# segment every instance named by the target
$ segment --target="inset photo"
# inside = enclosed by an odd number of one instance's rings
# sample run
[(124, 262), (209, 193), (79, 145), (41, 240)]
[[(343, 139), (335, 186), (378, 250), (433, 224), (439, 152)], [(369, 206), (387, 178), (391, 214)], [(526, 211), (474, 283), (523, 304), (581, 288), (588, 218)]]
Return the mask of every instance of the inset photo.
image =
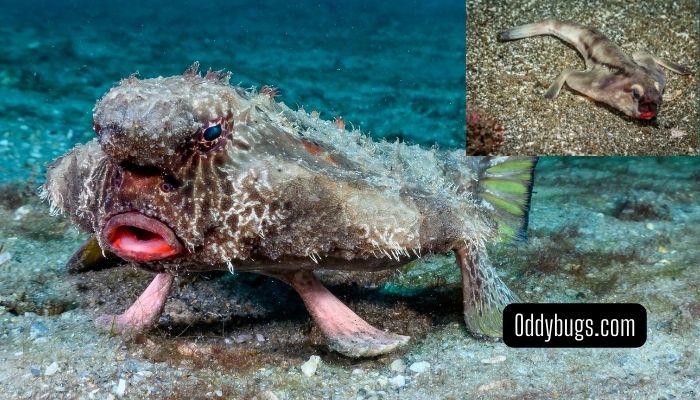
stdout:
[(544, 0), (535, 2), (522, 0), (467, 0), (467, 153), (471, 155), (698, 155), (698, 2), (694, 0), (629, 2)]

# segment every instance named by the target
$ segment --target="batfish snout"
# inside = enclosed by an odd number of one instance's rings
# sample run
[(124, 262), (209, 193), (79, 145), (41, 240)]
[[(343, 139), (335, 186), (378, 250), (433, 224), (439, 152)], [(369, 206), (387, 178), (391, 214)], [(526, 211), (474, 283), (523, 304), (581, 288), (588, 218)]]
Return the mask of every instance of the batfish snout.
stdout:
[(159, 260), (177, 255), (184, 252), (184, 248), (177, 238), (174, 232), (165, 224), (155, 219), (138, 212), (130, 212), (116, 215), (110, 218), (102, 232), (102, 242), (106, 244), (110, 250), (123, 259), (139, 262), (146, 262)]
[(647, 120), (652, 119), (656, 116), (658, 108), (658, 104), (651, 102), (646, 103), (640, 103), (637, 118)]

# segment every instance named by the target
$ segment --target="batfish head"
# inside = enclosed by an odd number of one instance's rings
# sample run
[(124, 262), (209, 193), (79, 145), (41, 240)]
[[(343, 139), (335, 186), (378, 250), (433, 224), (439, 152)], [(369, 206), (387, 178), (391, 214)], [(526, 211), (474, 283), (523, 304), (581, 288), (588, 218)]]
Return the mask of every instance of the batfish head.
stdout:
[(592, 97), (609, 105), (621, 111), (632, 118), (647, 120), (655, 118), (661, 106), (665, 79), (662, 72), (650, 74), (646, 70), (628, 74), (620, 72), (615, 74), (605, 74), (596, 86), (596, 90)]
[[(228, 74), (210, 73), (202, 78), (192, 67), (184, 75), (171, 77), (139, 80), (133, 75), (110, 90), (98, 101), (93, 111), (93, 125), (103, 151), (118, 162), (162, 168), (175, 168), (183, 159), (196, 153), (206, 156), (225, 144), (231, 134), (234, 117), (246, 108), (245, 93), (227, 84)], [(215, 80), (212, 74), (217, 74)]]
[(629, 89), (633, 105), (631, 116), (638, 119), (649, 120), (655, 118), (658, 112), (662, 102), (662, 95), (661, 91), (663, 88), (656, 82), (647, 79), (639, 83), (632, 84)]
[(660, 76), (650, 75), (646, 73), (638, 73), (632, 75), (629, 80), (625, 80), (619, 100), (618, 108), (633, 118), (649, 120), (655, 118), (661, 107), (662, 95), (665, 83), (663, 73)]
[(251, 102), (248, 93), (241, 89), (228, 85), (228, 74), (210, 72), (200, 77), (196, 65), (180, 76), (140, 80), (132, 76), (122, 81), (99, 100), (94, 109), (94, 127), (102, 156), (89, 173), (74, 177), (81, 183), (73, 185), (81, 193), (72, 197), (80, 200), (71, 214), (82, 215), (82, 219), (89, 218), (101, 246), (128, 260), (156, 265), (176, 262), (195, 261), (202, 264), (212, 264), (224, 262), (238, 255), (233, 236), (246, 234), (245, 229), (239, 229), (241, 213), (235, 212), (237, 195), (245, 197), (254, 204), (261, 193), (264, 177), (240, 172), (241, 160), (252, 156), (244, 134)]

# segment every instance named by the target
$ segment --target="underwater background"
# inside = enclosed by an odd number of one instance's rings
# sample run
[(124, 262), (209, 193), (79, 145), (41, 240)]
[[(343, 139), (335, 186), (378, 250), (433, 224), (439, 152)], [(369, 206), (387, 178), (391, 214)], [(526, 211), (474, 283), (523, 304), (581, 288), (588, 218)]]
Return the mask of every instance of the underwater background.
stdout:
[[(157, 329), (132, 341), (98, 332), (91, 323), (95, 315), (125, 309), (141, 292), (153, 275), (131, 267), (68, 275), (63, 265), (86, 238), (63, 217), (51, 217), (35, 190), (42, 181), (46, 164), (75, 144), (92, 139), (91, 112), (95, 100), (119, 80), (138, 70), (140, 77), (179, 74), (196, 59), (205, 67), (232, 70), (232, 81), (246, 87), (267, 84), (279, 87), (285, 104), (319, 110), (326, 120), (340, 115), (374, 137), (452, 148), (464, 148), (464, 6), (456, 2), (266, 2), (254, 5), (240, 2), (6, 2), (0, 2), (0, 263), (0, 398), (87, 398), (256, 399), (593, 398), (697, 398), (700, 394), (700, 288), (700, 164), (693, 157), (542, 158), (537, 166), (528, 241), (493, 245), (490, 256), (507, 284), (525, 300), (540, 302), (638, 302), (649, 312), (647, 344), (640, 349), (511, 349), (500, 343), (474, 339), (464, 328), (459, 270), (450, 256), (437, 256), (392, 272), (369, 274), (337, 272), (320, 275), (334, 293), (374, 326), (413, 337), (409, 347), (384, 357), (354, 360), (329, 352), (297, 294), (281, 282), (254, 274), (213, 273), (179, 277)], [(307, 377), (300, 368), (314, 354), (322, 358), (313, 374)]]
[(0, 158), (0, 182), (42, 174), (44, 164), (76, 144), (92, 138), (92, 108), (96, 100), (121, 79), (137, 72), (141, 78), (180, 74), (196, 60), (205, 69), (232, 71), (231, 83), (247, 87), (269, 85), (280, 88), (279, 100), (294, 108), (319, 111), (325, 120), (341, 115), (348, 124), (376, 137), (444, 147), (465, 147), (464, 5), (446, 0), (423, 2), (359, 2), (269, 1), (252, 3), (239, 1), (107, 1), (0, 1)]

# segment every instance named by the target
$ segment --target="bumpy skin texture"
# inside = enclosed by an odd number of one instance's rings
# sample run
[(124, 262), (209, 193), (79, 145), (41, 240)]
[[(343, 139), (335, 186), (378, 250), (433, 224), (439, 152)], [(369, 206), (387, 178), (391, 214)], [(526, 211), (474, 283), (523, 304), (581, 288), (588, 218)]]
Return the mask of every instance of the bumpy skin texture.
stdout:
[(55, 212), (66, 212), (79, 227), (94, 234), (97, 241), (87, 242), (71, 260), (92, 264), (97, 247), (159, 273), (143, 295), (123, 314), (98, 317), (97, 326), (121, 334), (144, 332), (156, 323), (166, 301), (174, 277), (178, 272), (232, 269), (262, 273), (283, 280), (297, 290), (333, 350), (352, 357), (381, 355), (407, 343), (409, 337), (384, 332), (368, 324), (330, 293), (313, 275), (313, 269), (377, 270), (397, 267), (424, 254), (456, 250), (464, 278), (467, 326), (487, 335), (500, 336), (500, 313), (505, 304), (516, 299), (490, 267), (484, 248), (484, 242), (514, 235), (526, 225), (534, 159), (465, 157), (463, 151), (427, 150), (399, 143), (375, 142), (357, 131), (346, 131), (344, 123), (323, 121), (316, 114), (293, 110), (274, 100), (275, 91), (267, 88), (259, 93), (228, 85), (228, 74), (210, 72), (200, 77), (195, 66), (181, 76), (141, 80), (130, 77), (111, 90), (95, 105), (93, 122), (98, 139), (77, 147), (50, 166), (43, 192)]
[[(293, 111), (264, 93), (249, 92), (228, 85), (225, 76), (186, 74), (182, 76), (141, 80), (129, 77), (107, 93), (95, 106), (94, 121), (98, 139), (77, 147), (52, 165), (45, 188), (53, 206), (68, 213), (76, 224), (96, 234), (102, 248), (110, 247), (101, 233), (112, 216), (136, 210), (169, 226), (187, 250), (184, 254), (142, 265), (156, 271), (193, 271), (228, 268), (230, 262), (236, 269), (267, 271), (306, 268), (378, 269), (395, 267), (423, 253), (448, 251), (466, 240), (484, 241), (495, 236), (494, 226), (470, 194), (473, 177), (462, 151), (443, 152), (397, 143), (375, 143), (356, 131), (347, 131), (302, 110)], [(202, 130), (217, 121), (227, 128), (215, 144), (202, 147)]]

